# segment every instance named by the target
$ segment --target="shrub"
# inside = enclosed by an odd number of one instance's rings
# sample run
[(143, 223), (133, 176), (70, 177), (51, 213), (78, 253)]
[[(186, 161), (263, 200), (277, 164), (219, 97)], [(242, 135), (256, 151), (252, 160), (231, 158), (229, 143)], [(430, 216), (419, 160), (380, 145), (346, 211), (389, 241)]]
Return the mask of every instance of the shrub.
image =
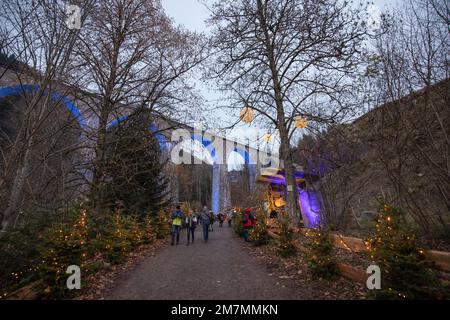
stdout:
[(329, 232), (325, 229), (310, 229), (308, 231), (309, 241), (308, 245), (309, 251), (306, 255), (308, 265), (314, 276), (326, 279), (331, 280), (336, 278), (338, 274), (335, 260), (333, 256), (333, 245), (331, 241)]
[(145, 217), (143, 224), (143, 243), (146, 244), (150, 244), (154, 242), (156, 237), (153, 220), (154, 219), (150, 216), (152, 215), (149, 215)]
[(257, 211), (256, 218), (256, 224), (252, 229), (250, 232), (249, 237), (252, 242), (257, 246), (262, 245), (266, 245), (269, 241), (269, 237), (267, 227), (267, 219), (266, 215), (262, 209), (261, 208)]
[(442, 291), (440, 287), (440, 282), (431, 269), (432, 265), (426, 258), (424, 252), (426, 251), (420, 246), (416, 236), (411, 229), (406, 223), (404, 213), (398, 208), (388, 204), (382, 206), (376, 218), (376, 229), (374, 235), (367, 240), (370, 249), (369, 252), (371, 260), (375, 262), (381, 269), (381, 290), (374, 290), (368, 295), (377, 299), (426, 299), (442, 297)]
[(9, 293), (37, 279), (38, 277), (37, 272), (39, 267), (40, 255), (37, 249), (40, 242), (41, 229), (36, 226), (26, 226), (8, 233), (0, 239), (0, 299)]
[(239, 209), (234, 215), (233, 218), (233, 228), (237, 235), (241, 236), (243, 235), (242, 215), (242, 214)]
[(126, 253), (130, 251), (133, 247), (132, 233), (129, 227), (129, 217), (124, 216), (119, 212), (114, 213), (116, 214), (111, 215), (101, 233), (98, 234), (96, 238), (96, 249), (104, 254), (102, 255), (106, 261), (112, 264), (116, 264), (121, 262), (125, 256)]
[(156, 238), (159, 239), (163, 239), (170, 235), (171, 231), (170, 226), (169, 217), (164, 210), (160, 209), (156, 217), (153, 222), (153, 228), (156, 234)]
[(291, 229), (290, 228), (290, 219), (287, 217), (281, 217), (279, 218), (280, 228), (280, 237), (278, 241), (278, 250), (279, 254), (283, 257), (288, 257), (293, 255), (296, 253), (296, 249), (294, 245), (293, 244), (293, 234)]
[(39, 247), (41, 261), (39, 269), (39, 273), (43, 281), (45, 288), (45, 294), (52, 297), (60, 297), (69, 293), (66, 284), (67, 275), (66, 272), (68, 266), (73, 265), (79, 266), (81, 270), (87, 272), (86, 265), (89, 250), (88, 245), (88, 234), (87, 209), (81, 209), (76, 215), (67, 222), (55, 224), (47, 230)]

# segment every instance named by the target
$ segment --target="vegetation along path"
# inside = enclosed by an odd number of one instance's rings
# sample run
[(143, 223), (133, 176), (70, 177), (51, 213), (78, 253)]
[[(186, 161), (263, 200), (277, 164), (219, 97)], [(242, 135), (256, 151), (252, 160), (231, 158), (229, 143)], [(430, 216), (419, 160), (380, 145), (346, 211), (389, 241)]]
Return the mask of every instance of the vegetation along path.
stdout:
[(246, 247), (231, 229), (227, 227), (220, 228), (215, 226), (214, 231), (210, 233), (210, 238), (207, 244), (203, 242), (200, 226), (196, 231), (196, 239), (193, 245), (186, 246), (186, 231), (182, 231), (180, 245), (169, 246), (161, 250), (156, 256), (147, 258), (133, 270), (119, 278), (114, 287), (106, 293), (105, 299), (226, 299), (307, 299), (309, 295), (298, 288), (294, 289), (278, 285), (277, 281), (269, 276), (264, 266), (246, 252)]

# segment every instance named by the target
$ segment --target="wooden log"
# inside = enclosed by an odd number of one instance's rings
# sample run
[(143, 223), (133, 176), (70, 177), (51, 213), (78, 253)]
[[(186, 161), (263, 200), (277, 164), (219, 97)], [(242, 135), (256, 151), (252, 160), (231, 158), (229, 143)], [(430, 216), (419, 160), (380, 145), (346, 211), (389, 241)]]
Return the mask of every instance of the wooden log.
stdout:
[(450, 272), (450, 252), (437, 251), (433, 250), (430, 250), (425, 253), (427, 258), (435, 263), (437, 269), (448, 272)]
[(7, 300), (36, 300), (40, 298), (41, 296), (40, 290), (37, 289), (42, 282), (41, 280), (38, 280), (18, 289), (7, 296)]
[(337, 268), (340, 274), (344, 277), (353, 281), (360, 283), (366, 283), (367, 277), (368, 276), (365, 271), (365, 270), (358, 268), (354, 267), (344, 263), (338, 262), (337, 264)]
[(344, 249), (348, 251), (357, 252), (363, 252), (367, 250), (366, 246), (363, 240), (359, 238), (350, 237), (344, 236), (337, 234), (332, 234), (332, 237), (333, 245), (338, 248)]

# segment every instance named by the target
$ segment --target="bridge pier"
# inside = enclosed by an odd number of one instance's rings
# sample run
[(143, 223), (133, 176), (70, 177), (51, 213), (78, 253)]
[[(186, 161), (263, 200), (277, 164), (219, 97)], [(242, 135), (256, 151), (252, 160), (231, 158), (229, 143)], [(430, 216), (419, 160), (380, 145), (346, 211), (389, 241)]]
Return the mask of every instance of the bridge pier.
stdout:
[(218, 164), (214, 163), (213, 166), (212, 191), (211, 196), (211, 207), (214, 214), (218, 214), (222, 209), (227, 208), (231, 206), (231, 198), (228, 177), (228, 164)]

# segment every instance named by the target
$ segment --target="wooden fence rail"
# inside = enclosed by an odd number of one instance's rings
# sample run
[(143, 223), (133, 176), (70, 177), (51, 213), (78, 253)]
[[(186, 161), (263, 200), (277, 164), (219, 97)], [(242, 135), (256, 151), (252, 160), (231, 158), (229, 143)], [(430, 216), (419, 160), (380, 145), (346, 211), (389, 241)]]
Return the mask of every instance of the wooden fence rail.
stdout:
[[(359, 238), (349, 237), (338, 234), (332, 234), (332, 242), (334, 247), (346, 250), (353, 253), (361, 253), (367, 251), (368, 247), (364, 241)], [(436, 269), (443, 271), (440, 275), (446, 279), (449, 275), (446, 273), (450, 273), (450, 252), (430, 250), (425, 253), (428, 259), (433, 262)], [(338, 270), (341, 275), (355, 282), (365, 283), (368, 275), (367, 275), (365, 270), (347, 264), (342, 262), (338, 262), (337, 265)], [(308, 249), (297, 241), (294, 241), (294, 245), (298, 251), (307, 253)], [(269, 236), (275, 239), (279, 239), (280, 236), (276, 233), (275, 230), (268, 230)], [(309, 229), (303, 228), (293, 230), (303, 235), (307, 235)]]

